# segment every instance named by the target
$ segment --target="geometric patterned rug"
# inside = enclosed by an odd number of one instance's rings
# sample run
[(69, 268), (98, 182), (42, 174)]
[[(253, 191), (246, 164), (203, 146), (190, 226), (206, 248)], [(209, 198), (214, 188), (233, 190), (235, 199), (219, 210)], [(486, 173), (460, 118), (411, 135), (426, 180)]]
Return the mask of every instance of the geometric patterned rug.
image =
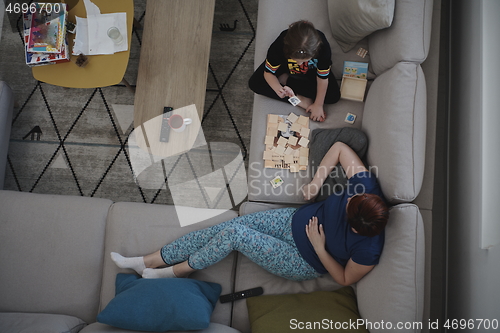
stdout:
[[(116, 201), (128, 201), (165, 204), (173, 204), (170, 182), (165, 178), (165, 186), (156, 189), (144, 188), (135, 177), (128, 146), (133, 127), (134, 94), (126, 87), (121, 85), (92, 89), (79, 89), (58, 87), (34, 80), (30, 68), (24, 64), (24, 54), (21, 36), (21, 19), (5, 15), (0, 45), (0, 79), (5, 80), (13, 88), (16, 100), (4, 189), (40, 193), (64, 194), (106, 198)], [(253, 71), (254, 42), (258, 0), (216, 0), (205, 105), (202, 121), (202, 128), (207, 142), (221, 142), (232, 143), (238, 146), (246, 168), (250, 139), (253, 93), (248, 89), (247, 82)], [(129, 62), (125, 78), (131, 85), (135, 85), (140, 52), (142, 29), (134, 29)], [(134, 0), (135, 18), (142, 24), (145, 11), (145, 0)], [(175, 167), (185, 172), (191, 168), (192, 173), (196, 171), (187, 155), (175, 162)], [(212, 195), (208, 187), (203, 193)], [(168, 174), (172, 175), (178, 171), (171, 169)]]

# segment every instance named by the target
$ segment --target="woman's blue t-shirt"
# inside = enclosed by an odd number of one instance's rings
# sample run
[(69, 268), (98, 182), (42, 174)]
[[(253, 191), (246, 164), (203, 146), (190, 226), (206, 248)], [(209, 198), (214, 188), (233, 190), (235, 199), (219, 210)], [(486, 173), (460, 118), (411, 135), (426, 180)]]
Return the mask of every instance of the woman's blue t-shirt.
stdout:
[(383, 230), (379, 235), (372, 237), (363, 236), (353, 232), (347, 220), (346, 207), (348, 198), (356, 194), (369, 193), (378, 195), (384, 200), (380, 187), (374, 174), (368, 171), (355, 174), (349, 179), (346, 188), (340, 193), (335, 193), (331, 195), (324, 201), (307, 204), (301, 207), (295, 212), (292, 222), (292, 231), (297, 248), (305, 260), (318, 272), (324, 274), (328, 272), (321, 262), (307, 236), (305, 229), (310, 219), (315, 215), (318, 219), (318, 223), (323, 224), (326, 241), (326, 251), (344, 267), (350, 258), (356, 263), (363, 265), (377, 265), (384, 245), (385, 234)]

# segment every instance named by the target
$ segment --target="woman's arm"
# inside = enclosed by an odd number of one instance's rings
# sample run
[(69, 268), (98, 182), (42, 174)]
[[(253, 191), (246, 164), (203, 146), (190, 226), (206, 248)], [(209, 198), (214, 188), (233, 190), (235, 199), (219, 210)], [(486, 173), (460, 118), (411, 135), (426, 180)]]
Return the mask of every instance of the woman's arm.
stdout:
[(327, 118), (323, 108), (325, 98), (328, 87), (329, 81), (328, 83), (329, 78), (323, 79), (317, 76), (317, 90), (316, 97), (313, 104), (310, 105), (305, 111), (311, 113), (311, 119), (314, 121), (323, 121)]
[(369, 266), (357, 264), (350, 258), (345, 268), (336, 261), (325, 249), (325, 237), (322, 224), (318, 226), (318, 221), (316, 217), (313, 217), (306, 226), (306, 233), (320, 260), (329, 273), (336, 282), (343, 286), (348, 286), (359, 281), (363, 277), (373, 269), (374, 265)]
[(346, 173), (347, 177), (350, 178), (354, 175), (360, 172), (367, 171), (367, 170), (359, 157), (349, 146), (341, 142), (336, 142), (325, 155), (320, 164), (311, 182), (302, 188), (305, 200), (310, 200), (317, 196), (323, 183), (336, 165), (340, 162), (341, 165)]

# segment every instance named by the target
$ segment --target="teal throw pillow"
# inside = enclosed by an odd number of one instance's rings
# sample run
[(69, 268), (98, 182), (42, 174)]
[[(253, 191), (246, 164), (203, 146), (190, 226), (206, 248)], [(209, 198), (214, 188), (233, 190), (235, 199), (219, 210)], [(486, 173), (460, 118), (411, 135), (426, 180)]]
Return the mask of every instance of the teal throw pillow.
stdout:
[(116, 278), (116, 295), (97, 317), (98, 322), (124, 329), (157, 332), (164, 332), (170, 330), (199, 330), (209, 327), (210, 318), (222, 289), (219, 284), (184, 278), (143, 279), (133, 274), (125, 274), (119, 273)]

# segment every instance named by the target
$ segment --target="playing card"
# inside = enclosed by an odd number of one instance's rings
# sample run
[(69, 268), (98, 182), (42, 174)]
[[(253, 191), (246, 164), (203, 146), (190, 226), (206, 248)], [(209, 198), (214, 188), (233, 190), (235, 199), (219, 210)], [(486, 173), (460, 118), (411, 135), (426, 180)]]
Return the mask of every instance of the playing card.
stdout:
[(293, 96), (288, 99), (288, 100), (293, 106), (297, 106), (301, 101), (295, 96)]

